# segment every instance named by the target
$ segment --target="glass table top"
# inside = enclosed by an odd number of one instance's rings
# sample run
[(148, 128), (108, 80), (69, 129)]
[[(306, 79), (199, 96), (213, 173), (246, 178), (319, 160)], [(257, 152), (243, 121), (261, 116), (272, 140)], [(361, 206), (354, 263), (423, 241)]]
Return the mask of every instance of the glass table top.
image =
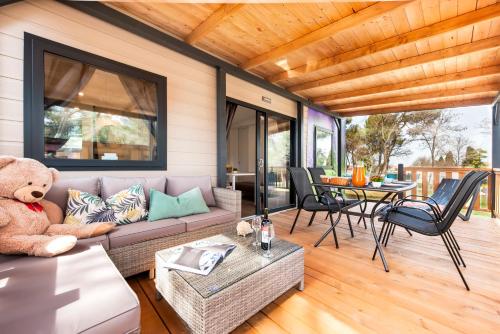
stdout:
[[(182, 278), (195, 290), (203, 297), (207, 298), (271, 264), (302, 248), (302, 246), (283, 240), (275, 238), (272, 241), (271, 258), (266, 258), (261, 255), (265, 252), (260, 248), (252, 245), (255, 239), (254, 234), (243, 237), (231, 234), (221, 234), (185, 244), (194, 247), (201, 244), (206, 245), (206, 242), (229, 244), (235, 244), (236, 248), (219, 264), (215, 267), (211, 273), (206, 276), (201, 275), (178, 270), (173, 270)], [(174, 247), (159, 251), (156, 254), (166, 262), (176, 249), (184, 246), (184, 245)]]

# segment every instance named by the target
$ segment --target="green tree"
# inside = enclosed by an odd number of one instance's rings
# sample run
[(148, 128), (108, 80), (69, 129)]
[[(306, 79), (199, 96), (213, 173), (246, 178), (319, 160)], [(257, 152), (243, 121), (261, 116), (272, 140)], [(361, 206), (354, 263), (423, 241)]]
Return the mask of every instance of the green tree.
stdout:
[(374, 158), (374, 162), (377, 167), (377, 174), (382, 174), (386, 173), (389, 166), (389, 162), (392, 157), (405, 155), (409, 153), (403, 147), (413, 139), (406, 135), (406, 130), (409, 126), (414, 124), (420, 119), (415, 116), (419, 113), (394, 113), (392, 114), (381, 114), (369, 116), (365, 123), (365, 140), (368, 150)]
[(467, 146), (465, 156), (462, 162), (463, 167), (467, 167), (480, 168), (486, 166), (486, 164), (483, 160), (487, 157), (486, 152), (485, 150), (480, 148), (476, 149), (471, 146)]
[(445, 154), (444, 159), (444, 166), (455, 166), (455, 158), (452, 152), (450, 151), (449, 151)]
[(414, 125), (409, 131), (409, 135), (422, 143), (424, 148), (428, 149), (430, 156), (431, 166), (435, 166), (437, 158), (444, 153), (445, 146), (448, 142), (444, 137), (453, 132), (457, 132), (463, 130), (463, 127), (454, 124), (452, 114), (446, 111), (438, 110), (431, 111), (425, 111), (414, 113), (416, 118)]

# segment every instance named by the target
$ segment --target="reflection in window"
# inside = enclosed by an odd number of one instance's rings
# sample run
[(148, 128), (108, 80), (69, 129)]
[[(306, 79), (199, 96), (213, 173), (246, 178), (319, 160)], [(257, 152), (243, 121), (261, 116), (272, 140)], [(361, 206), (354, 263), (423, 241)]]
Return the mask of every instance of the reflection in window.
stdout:
[(334, 150), (333, 146), (334, 140), (334, 133), (331, 131), (317, 126), (315, 129), (315, 167), (322, 167), (328, 172), (332, 172), (327, 174), (333, 174), (335, 170), (335, 164), (336, 160), (334, 154)]
[(290, 176), (287, 168), (290, 167), (291, 151), (291, 121), (283, 118), (272, 116), (268, 116), (268, 136), (267, 140), (268, 146), (268, 170), (267, 174), (268, 192), (268, 206), (270, 209), (282, 207), (291, 204), (290, 191)]
[(44, 57), (44, 122), (45, 158), (54, 159), (103, 160), (128, 160), (151, 161), (157, 159), (157, 120), (158, 114), (157, 87), (156, 83), (111, 72), (68, 58), (45, 52)]

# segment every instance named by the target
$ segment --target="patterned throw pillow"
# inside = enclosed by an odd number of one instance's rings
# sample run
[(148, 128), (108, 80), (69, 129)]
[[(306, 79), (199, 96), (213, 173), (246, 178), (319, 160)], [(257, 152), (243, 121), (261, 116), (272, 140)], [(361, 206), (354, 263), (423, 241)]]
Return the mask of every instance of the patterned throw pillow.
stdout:
[(109, 197), (106, 201), (95, 195), (77, 190), (69, 189), (68, 192), (69, 196), (64, 224), (87, 224), (99, 222), (113, 222), (119, 225), (129, 224), (147, 219), (146, 201), (143, 186), (139, 184), (131, 187)]
[(72, 189), (68, 189), (68, 200), (65, 220), (64, 221), (65, 224), (88, 224), (96, 222), (114, 222), (116, 219), (113, 210), (99, 197), (89, 193)]
[(111, 208), (114, 213), (115, 219), (115, 223), (119, 225), (129, 224), (143, 220), (147, 218), (148, 213), (146, 209), (146, 200), (143, 185), (139, 184), (132, 186), (113, 195), (106, 199), (106, 204)]

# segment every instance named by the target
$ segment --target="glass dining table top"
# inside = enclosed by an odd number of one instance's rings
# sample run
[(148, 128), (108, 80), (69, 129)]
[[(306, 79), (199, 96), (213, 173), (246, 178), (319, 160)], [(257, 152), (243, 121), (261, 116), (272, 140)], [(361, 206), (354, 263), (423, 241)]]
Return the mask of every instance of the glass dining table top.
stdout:
[(364, 186), (342, 185), (336, 185), (328, 183), (313, 183), (313, 186), (320, 187), (326, 187), (342, 189), (361, 190), (365, 191), (388, 192), (404, 192), (415, 188), (417, 184), (415, 182), (407, 181), (394, 181), (390, 183), (385, 183), (380, 186), (382, 187), (374, 187), (370, 184)]

